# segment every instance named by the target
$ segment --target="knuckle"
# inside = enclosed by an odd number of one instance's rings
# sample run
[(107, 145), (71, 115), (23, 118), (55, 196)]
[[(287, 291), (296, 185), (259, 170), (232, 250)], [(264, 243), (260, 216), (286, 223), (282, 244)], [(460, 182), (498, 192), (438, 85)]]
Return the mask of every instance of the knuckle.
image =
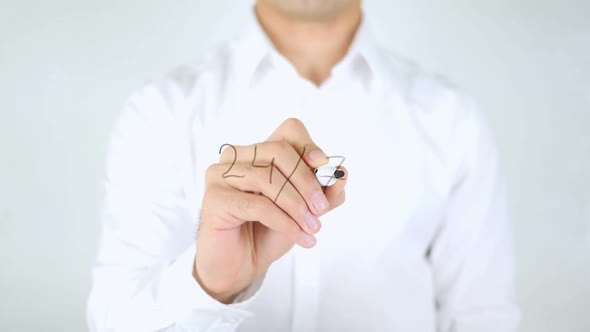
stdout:
[(275, 151), (275, 155), (278, 155), (286, 153), (288, 151), (293, 149), (291, 145), (288, 142), (284, 141), (279, 141), (274, 144)]
[(207, 183), (209, 183), (215, 179), (219, 172), (218, 173), (219, 166), (218, 168), (218, 164), (211, 164), (213, 165), (209, 165), (205, 171), (205, 179)]
[(304, 125), (302, 121), (296, 118), (288, 118), (283, 122), (283, 126), (288, 132), (292, 132), (300, 130), (302, 128), (304, 128)]
[(290, 144), (285, 141), (276, 141), (278, 142), (273, 142), (270, 146), (271, 152), (273, 156), (281, 156), (286, 151), (293, 149)]

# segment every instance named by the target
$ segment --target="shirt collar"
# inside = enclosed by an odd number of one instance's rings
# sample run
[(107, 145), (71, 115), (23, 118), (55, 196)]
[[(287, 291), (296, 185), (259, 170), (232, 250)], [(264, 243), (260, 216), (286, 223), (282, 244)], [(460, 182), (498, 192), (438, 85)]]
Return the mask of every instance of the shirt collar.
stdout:
[[(245, 27), (239, 35), (236, 44), (236, 69), (241, 81), (249, 87), (255, 77), (263, 71), (269, 63), (276, 62), (284, 59), (276, 50), (268, 37), (260, 25), (253, 8), (248, 16)], [(336, 75), (345, 70), (349, 70), (354, 71), (354, 75), (360, 79), (367, 87), (375, 77), (378, 58), (377, 46), (372, 34), (369, 23), (367, 22), (366, 15), (363, 15), (361, 22), (349, 49), (346, 55), (332, 70), (332, 74)]]

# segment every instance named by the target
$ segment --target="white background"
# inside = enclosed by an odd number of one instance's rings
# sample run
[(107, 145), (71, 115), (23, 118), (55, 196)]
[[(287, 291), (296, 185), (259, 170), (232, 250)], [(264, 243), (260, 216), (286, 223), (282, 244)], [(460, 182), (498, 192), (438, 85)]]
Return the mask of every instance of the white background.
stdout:
[[(0, 0), (0, 331), (83, 331), (85, 303), (90, 284), (90, 269), (96, 250), (102, 194), (101, 183), (107, 137), (125, 97), (145, 82), (156, 79), (177, 65), (197, 59), (240, 26), (252, 1), (231, 0), (134, 0), (72, 1)], [(379, 40), (394, 52), (415, 60), (431, 71), (443, 74), (479, 99), (496, 132), (508, 179), (517, 248), (518, 294), (524, 313), (522, 331), (590, 331), (590, 3), (586, 0), (457, 1), (411, 0), (368, 0), (364, 6)]]

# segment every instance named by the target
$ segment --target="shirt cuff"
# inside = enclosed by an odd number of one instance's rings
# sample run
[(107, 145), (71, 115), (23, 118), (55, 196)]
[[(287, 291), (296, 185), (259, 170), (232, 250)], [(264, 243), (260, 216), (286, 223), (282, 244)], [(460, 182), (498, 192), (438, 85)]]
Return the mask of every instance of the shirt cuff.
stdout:
[(162, 278), (161, 286), (162, 306), (166, 316), (173, 322), (190, 330), (195, 327), (214, 326), (226, 325), (228, 329), (222, 328), (222, 330), (233, 330), (245, 319), (253, 315), (248, 309), (249, 304), (255, 299), (263, 283), (264, 276), (257, 279), (246, 289), (238, 295), (232, 304), (223, 304), (209, 295), (193, 277), (194, 260), (196, 251), (196, 244), (193, 243), (179, 256), (177, 260), (168, 267)]

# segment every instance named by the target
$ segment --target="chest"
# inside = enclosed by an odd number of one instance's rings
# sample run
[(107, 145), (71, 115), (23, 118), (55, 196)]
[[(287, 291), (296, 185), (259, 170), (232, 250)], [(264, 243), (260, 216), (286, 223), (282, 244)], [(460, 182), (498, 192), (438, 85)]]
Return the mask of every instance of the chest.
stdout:
[[(295, 117), (302, 121), (315, 142), (330, 156), (345, 158), (343, 164), (349, 170), (345, 204), (322, 217), (323, 230), (317, 238), (330, 250), (344, 254), (349, 250), (363, 253), (369, 261), (376, 259), (394, 242), (401, 237), (413, 237), (416, 254), (425, 250), (434, 232), (444, 197), (444, 188), (439, 188), (434, 184), (441, 183), (439, 174), (433, 174), (428, 154), (418, 130), (413, 127), (409, 110), (401, 103), (360, 93), (346, 92), (305, 95), (279, 90), (269, 95), (252, 94), (232, 99), (202, 122), (195, 124), (193, 154), (197, 156), (194, 171), (199, 179), (209, 165), (218, 162), (218, 150), (222, 144), (248, 145), (264, 141), (286, 118)], [(350, 237), (355, 237), (355, 247), (350, 246)]]

